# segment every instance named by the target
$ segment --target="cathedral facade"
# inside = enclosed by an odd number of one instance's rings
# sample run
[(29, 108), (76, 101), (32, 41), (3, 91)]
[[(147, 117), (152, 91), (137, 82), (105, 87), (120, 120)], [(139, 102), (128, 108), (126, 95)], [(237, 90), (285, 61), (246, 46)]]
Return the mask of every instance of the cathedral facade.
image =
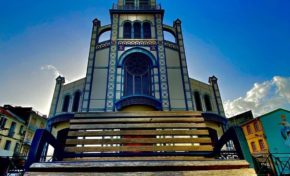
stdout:
[[(175, 20), (172, 25), (163, 24), (164, 12), (160, 5), (157, 5), (156, 0), (118, 0), (118, 3), (110, 10), (111, 24), (104, 25), (97, 19), (93, 20), (93, 24), (87, 68), (86, 76), (83, 78), (74, 82), (66, 83), (64, 77), (60, 76), (56, 79), (56, 84), (51, 106), (49, 117), (51, 126), (55, 128), (65, 128), (69, 118), (72, 118), (74, 113), (79, 112), (89, 113), (100, 112), (137, 111), (141, 113), (143, 111), (199, 111), (204, 112), (208, 127), (216, 130), (220, 137), (226, 120), (216, 76), (209, 77), (209, 83), (204, 83), (196, 80), (189, 77), (181, 24), (181, 20)], [(110, 40), (99, 42), (99, 40), (106, 32), (110, 32)], [(174, 37), (174, 42), (165, 40), (165, 33), (168, 33)]]

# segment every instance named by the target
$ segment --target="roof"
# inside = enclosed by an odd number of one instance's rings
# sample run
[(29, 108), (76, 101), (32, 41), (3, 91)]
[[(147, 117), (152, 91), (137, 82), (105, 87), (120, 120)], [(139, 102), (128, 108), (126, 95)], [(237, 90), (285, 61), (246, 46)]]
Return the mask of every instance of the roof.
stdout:
[(10, 117), (12, 117), (14, 116), (2, 107), (0, 107), (0, 113)]
[(202, 114), (203, 118), (204, 116), (205, 121), (209, 121), (214, 122), (224, 125), (226, 125), (228, 123), (228, 119), (218, 114), (205, 112), (203, 113)]
[(240, 125), (242, 126), (255, 121), (259, 120), (264, 117), (277, 112), (280, 111), (284, 111), (290, 113), (290, 111), (288, 110), (286, 110), (282, 108), (279, 108), (275, 110), (262, 115), (257, 117), (242, 124)]
[(4, 105), (4, 109), (7, 111), (8, 111), (12, 114), (13, 114), (18, 117), (22, 119), (26, 122), (28, 122), (30, 117), (32, 113), (36, 114), (37, 116), (44, 119), (45, 120), (47, 120), (47, 118), (46, 118), (40, 114), (31, 107), (22, 107), (18, 106), (14, 107), (10, 105)]
[(21, 118), (15, 114), (8, 110), (6, 110), (2, 107), (0, 107), (0, 113), (5, 115), (11, 118), (13, 118), (13, 119), (23, 123), (25, 123), (25, 121)]
[(271, 114), (275, 113), (279, 111), (284, 111), (290, 113), (290, 111), (288, 110), (286, 110), (282, 108), (279, 108), (275, 110), (262, 115), (256, 118), (261, 118), (265, 116), (267, 116)]
[(245, 123), (249, 121), (254, 119), (254, 117), (252, 113), (252, 111), (246, 111), (246, 112), (233, 116), (229, 118), (228, 119), (230, 123), (236, 123), (234, 124), (238, 123), (240, 125)]

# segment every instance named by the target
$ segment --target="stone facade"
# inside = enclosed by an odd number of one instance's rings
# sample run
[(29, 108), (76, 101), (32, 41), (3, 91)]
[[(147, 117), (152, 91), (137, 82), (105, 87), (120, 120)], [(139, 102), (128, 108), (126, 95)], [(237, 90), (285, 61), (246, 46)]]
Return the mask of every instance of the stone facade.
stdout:
[[(208, 84), (189, 78), (184, 46), (181, 24), (181, 20), (178, 19), (174, 21), (172, 26), (163, 23), (164, 11), (161, 7), (156, 4), (156, 0), (144, 1), (142, 5), (137, 1), (128, 1), (119, 0), (117, 4), (110, 10), (111, 20), (111, 24), (107, 25), (102, 25), (98, 19), (93, 20), (93, 25), (86, 77), (80, 80), (66, 84), (64, 77), (58, 77), (52, 102), (49, 116), (52, 117), (64, 113), (73, 112), (72, 106), (78, 106), (77, 112), (101, 112), (120, 111), (118, 104), (122, 104), (127, 97), (124, 92), (126, 79), (124, 74), (125, 62), (128, 57), (135, 52), (146, 56), (151, 63), (150, 74), (150, 94), (147, 95), (156, 101), (155, 104), (160, 103), (160, 110), (166, 111), (195, 110), (206, 112), (212, 112), (224, 116), (224, 112), (216, 77), (211, 77)], [(110, 32), (110, 40), (101, 42), (99, 40), (105, 32)], [(165, 31), (169, 33), (175, 38), (175, 42), (167, 41), (164, 38)], [(125, 38), (126, 30), (126, 26), (128, 22), (131, 27), (131, 36)], [(150, 25), (150, 37), (145, 36), (145, 23)], [(77, 105), (74, 105), (74, 96), (77, 91), (81, 94)], [(201, 108), (197, 107), (196, 97), (194, 93), (198, 92), (200, 97)], [(136, 25), (140, 25), (140, 36), (136, 37), (137, 33)], [(139, 104), (140, 98), (133, 103)], [(205, 100), (205, 94), (210, 101)], [(132, 96), (130, 102), (134, 102)]]

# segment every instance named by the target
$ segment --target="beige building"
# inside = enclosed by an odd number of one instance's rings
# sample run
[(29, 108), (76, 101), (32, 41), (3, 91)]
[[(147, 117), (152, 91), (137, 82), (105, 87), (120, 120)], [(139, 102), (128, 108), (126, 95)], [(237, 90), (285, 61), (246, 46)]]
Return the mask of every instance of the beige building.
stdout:
[[(185, 49), (182, 31), (182, 23), (180, 19), (176, 19), (172, 25), (163, 23), (164, 15), (164, 10), (157, 4), (156, 0), (119, 0), (110, 11), (111, 23), (103, 25), (98, 19), (93, 20), (92, 32), (88, 60), (87, 71), (85, 77), (74, 82), (66, 83), (64, 77), (59, 76), (56, 80), (55, 90), (53, 95), (49, 117), (49, 125), (55, 135), (58, 130), (67, 128), (69, 119), (73, 118), (75, 112), (107, 112), (130, 111), (200, 111), (204, 113), (204, 117), (208, 126), (217, 137), (220, 137), (223, 132), (223, 127), (227, 121), (225, 116), (216, 76), (209, 77), (209, 83), (204, 83), (189, 77), (187, 63), (187, 59), (185, 53)], [(174, 40), (170, 41), (165, 38), (165, 34), (171, 36)], [(104, 35), (111, 36), (109, 40), (102, 40)]]
[(1, 107), (0, 108), (0, 156), (12, 156), (17, 155), (21, 153), (21, 146), (23, 143), (25, 132), (25, 122), (24, 120)]
[(47, 118), (31, 108), (18, 107), (14, 107), (9, 105), (4, 105), (4, 107), (1, 107), (1, 127), (0, 135), (1, 133), (0, 154), (2, 156), (14, 156), (16, 155), (25, 156), (28, 154), (34, 135), (35, 131), (40, 128), (46, 128)]

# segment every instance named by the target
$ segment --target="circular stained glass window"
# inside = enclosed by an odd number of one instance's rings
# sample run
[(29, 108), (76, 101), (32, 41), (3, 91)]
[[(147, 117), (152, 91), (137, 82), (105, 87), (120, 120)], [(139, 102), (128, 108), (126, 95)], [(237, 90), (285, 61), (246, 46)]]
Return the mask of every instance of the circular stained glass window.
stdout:
[(129, 58), (126, 62), (126, 69), (130, 74), (135, 75), (143, 75), (147, 73), (149, 69), (149, 65), (146, 59), (142, 58), (143, 57), (138, 58), (138, 56), (134, 55), (133, 57)]

